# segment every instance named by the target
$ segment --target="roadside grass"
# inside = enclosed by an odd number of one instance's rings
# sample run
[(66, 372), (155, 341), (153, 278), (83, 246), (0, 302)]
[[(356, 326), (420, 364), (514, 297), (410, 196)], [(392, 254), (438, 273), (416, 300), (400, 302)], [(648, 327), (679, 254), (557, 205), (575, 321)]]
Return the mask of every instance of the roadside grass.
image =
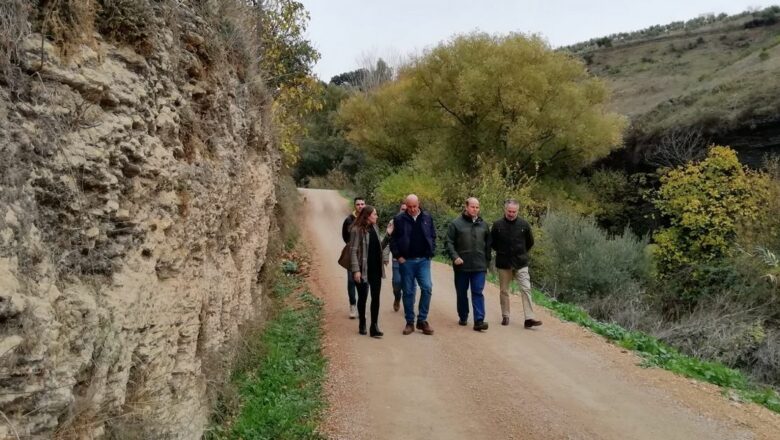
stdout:
[(271, 294), (273, 313), (264, 329), (248, 342), (231, 375), (231, 383), (237, 395), (238, 404), (236, 408), (223, 407), (220, 419), (228, 421), (209, 428), (203, 438), (211, 440), (236, 439), (267, 439), (282, 440), (305, 439), (318, 440), (326, 438), (317, 430), (325, 405), (323, 390), (326, 362), (321, 350), (321, 337), (322, 301), (304, 288), (304, 279), (296, 273), (297, 265), (283, 264)]

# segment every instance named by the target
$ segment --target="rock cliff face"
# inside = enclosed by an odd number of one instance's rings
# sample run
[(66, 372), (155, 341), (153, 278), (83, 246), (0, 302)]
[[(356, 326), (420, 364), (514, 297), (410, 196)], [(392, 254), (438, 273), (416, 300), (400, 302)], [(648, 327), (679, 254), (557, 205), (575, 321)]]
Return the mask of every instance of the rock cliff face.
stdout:
[(206, 383), (216, 374), (209, 370), (236, 336), (240, 325), (262, 312), (264, 296), (257, 277), (265, 261), (275, 202), (274, 184), (280, 161), (270, 139), (266, 94), (261, 84), (228, 64), (218, 64), (205, 48), (212, 36), (209, 24), (180, 2), (177, 21), (158, 28), (145, 52), (95, 33), (87, 41), (69, 46), (67, 51), (35, 33), (28, 33), (17, 48), (17, 80), (0, 81), (0, 407), (12, 425), (0, 420), (0, 438), (31, 437), (200, 438), (210, 411)]

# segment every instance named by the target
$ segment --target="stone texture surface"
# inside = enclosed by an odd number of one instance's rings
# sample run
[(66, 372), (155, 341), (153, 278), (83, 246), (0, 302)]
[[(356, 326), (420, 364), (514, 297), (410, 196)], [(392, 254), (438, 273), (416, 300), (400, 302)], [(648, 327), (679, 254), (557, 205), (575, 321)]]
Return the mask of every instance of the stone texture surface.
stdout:
[(200, 47), (206, 41), (205, 24), (194, 16), (157, 36), (161, 48), (143, 56), (96, 34), (92, 43), (76, 46), (66, 55), (34, 33), (23, 44), (20, 66), (32, 78), (23, 85), (0, 86), (0, 407), (14, 427), (0, 421), (0, 438), (14, 437), (13, 429), (22, 437), (200, 438), (210, 411), (207, 390), (211, 363), (219, 363), (222, 350), (236, 338), (240, 324), (262, 312), (263, 294), (257, 276), (265, 261), (276, 200), (274, 186), (280, 160), (270, 141), (263, 91), (225, 66), (209, 66)]

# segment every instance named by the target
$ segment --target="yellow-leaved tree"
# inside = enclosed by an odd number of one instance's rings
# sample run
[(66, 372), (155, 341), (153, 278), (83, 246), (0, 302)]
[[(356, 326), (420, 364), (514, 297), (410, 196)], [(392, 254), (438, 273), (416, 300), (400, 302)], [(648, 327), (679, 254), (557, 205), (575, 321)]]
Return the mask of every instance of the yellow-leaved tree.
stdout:
[(371, 93), (356, 95), (342, 105), (340, 117), (348, 139), (371, 156), (398, 164), (408, 161), (418, 154), (426, 155), (429, 161), (445, 164), (452, 171), (477, 172), (477, 155), (487, 161), (506, 162), (512, 169), (526, 174), (549, 173), (568, 173), (590, 164), (620, 146), (625, 119), (606, 110), (607, 91), (603, 83), (589, 74), (582, 63), (563, 53), (554, 51), (539, 37), (514, 34), (495, 36), (483, 33), (474, 33), (457, 37), (430, 50), (399, 70), (397, 79)]
[(655, 251), (659, 272), (665, 276), (688, 266), (712, 262), (728, 255), (736, 241), (738, 228), (744, 223), (753, 222), (759, 218), (762, 206), (768, 199), (769, 178), (764, 174), (749, 170), (742, 166), (733, 150), (723, 146), (712, 146), (705, 159), (697, 163), (690, 163), (672, 170), (661, 177), (661, 186), (655, 203), (663, 215), (668, 217), (670, 226), (653, 235), (657, 246)]
[(301, 2), (293, 0), (248, 0), (250, 4), (257, 8), (260, 13), (259, 28), (262, 52), (260, 58), (260, 66), (264, 74), (264, 79), (274, 98), (272, 109), (274, 121), (278, 130), (279, 146), (286, 164), (293, 165), (298, 159), (300, 139), (306, 134), (304, 120), (309, 113), (321, 108), (320, 91), (321, 85), (312, 74), (313, 65), (321, 56), (304, 36), (309, 17), (308, 13)]

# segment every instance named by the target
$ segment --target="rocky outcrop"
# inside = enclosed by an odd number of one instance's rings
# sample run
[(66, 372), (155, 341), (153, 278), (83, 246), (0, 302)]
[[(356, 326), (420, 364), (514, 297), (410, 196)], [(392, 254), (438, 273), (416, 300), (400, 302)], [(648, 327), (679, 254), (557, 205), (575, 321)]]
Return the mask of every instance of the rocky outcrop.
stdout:
[(274, 183), (280, 160), (271, 145), (266, 105), (267, 97), (260, 84), (228, 64), (218, 65), (203, 46), (209, 42), (208, 24), (185, 7), (174, 26), (161, 26), (154, 38), (156, 48), (141, 56), (134, 48), (110, 41), (97, 33), (89, 41), (69, 47), (67, 53), (33, 32), (21, 43), (17, 65), (26, 80), (0, 86), (0, 407), (12, 426), (0, 420), (0, 437), (87, 438), (111, 435), (116, 438), (200, 438), (210, 411), (206, 386), (219, 372), (209, 370), (221, 362), (222, 351), (236, 337), (240, 325), (263, 310), (263, 292), (257, 276), (265, 261), (275, 202)]

